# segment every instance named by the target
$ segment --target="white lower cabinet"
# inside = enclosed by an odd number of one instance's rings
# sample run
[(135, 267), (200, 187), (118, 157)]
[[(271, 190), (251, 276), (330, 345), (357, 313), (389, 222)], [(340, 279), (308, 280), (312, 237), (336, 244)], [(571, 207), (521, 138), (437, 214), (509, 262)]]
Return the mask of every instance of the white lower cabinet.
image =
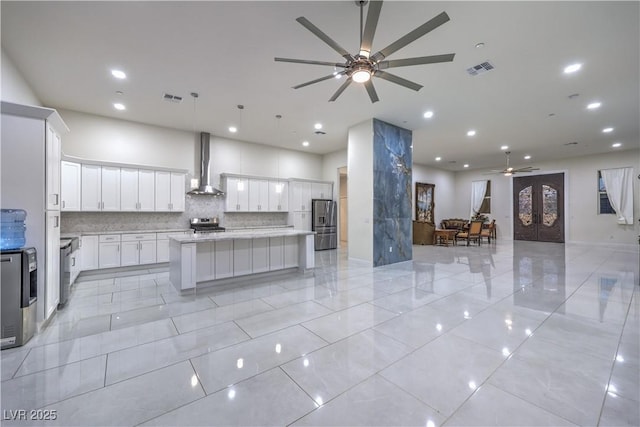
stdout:
[(99, 268), (99, 235), (89, 235), (87, 236), (82, 236), (81, 238), (80, 249), (82, 254), (81, 259), (82, 265), (81, 270), (93, 270)]
[(269, 237), (269, 270), (278, 270), (284, 268), (284, 258), (283, 237)]
[(252, 240), (252, 273), (257, 273), (266, 272), (270, 270), (269, 261), (269, 238), (257, 238)]
[(233, 246), (234, 240), (228, 240), (226, 241), (219, 241), (214, 243), (215, 247), (214, 251), (215, 279), (227, 278), (233, 276)]
[(233, 246), (233, 275), (236, 276), (251, 274), (252, 272), (252, 243), (251, 239), (244, 239), (242, 240), (235, 240)]
[(126, 266), (156, 263), (156, 233), (139, 233), (137, 234), (123, 234), (121, 237), (121, 266)]
[(120, 241), (121, 236), (112, 234), (110, 235), (99, 235), (99, 268), (105, 268), (120, 267), (120, 248), (121, 244)]

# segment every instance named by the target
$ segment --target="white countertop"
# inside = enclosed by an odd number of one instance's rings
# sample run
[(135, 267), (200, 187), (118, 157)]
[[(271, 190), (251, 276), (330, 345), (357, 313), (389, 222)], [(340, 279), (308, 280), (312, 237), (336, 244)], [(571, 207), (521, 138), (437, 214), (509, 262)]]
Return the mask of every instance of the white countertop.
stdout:
[(225, 240), (248, 239), (272, 237), (300, 236), (307, 235), (313, 235), (315, 232), (303, 230), (299, 230), (288, 228), (284, 228), (280, 229), (258, 229), (238, 230), (221, 232), (207, 233), (198, 233), (188, 236), (182, 236), (172, 237), (169, 239), (182, 243), (190, 243)]

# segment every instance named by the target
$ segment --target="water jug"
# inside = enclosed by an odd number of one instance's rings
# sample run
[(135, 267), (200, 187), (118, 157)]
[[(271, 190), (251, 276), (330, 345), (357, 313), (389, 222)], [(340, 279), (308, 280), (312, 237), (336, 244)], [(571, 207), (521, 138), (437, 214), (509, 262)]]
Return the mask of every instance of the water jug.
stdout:
[(0, 238), (0, 249), (5, 250), (21, 248), (25, 246), (25, 235), (26, 225), (25, 227), (26, 211), (19, 209), (1, 209)]

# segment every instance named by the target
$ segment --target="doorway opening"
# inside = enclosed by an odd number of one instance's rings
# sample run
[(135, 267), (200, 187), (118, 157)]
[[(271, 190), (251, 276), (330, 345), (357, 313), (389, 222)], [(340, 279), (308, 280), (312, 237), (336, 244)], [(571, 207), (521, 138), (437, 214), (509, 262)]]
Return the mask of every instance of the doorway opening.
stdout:
[(348, 201), (347, 182), (348, 178), (347, 173), (347, 167), (338, 167), (339, 181), (339, 195), (338, 193), (339, 201), (339, 248), (346, 248), (348, 244)]

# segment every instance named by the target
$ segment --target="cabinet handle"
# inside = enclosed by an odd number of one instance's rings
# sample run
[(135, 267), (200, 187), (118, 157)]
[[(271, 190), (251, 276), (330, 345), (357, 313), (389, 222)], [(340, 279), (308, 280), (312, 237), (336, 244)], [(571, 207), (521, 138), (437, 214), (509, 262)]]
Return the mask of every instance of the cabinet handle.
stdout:
[(72, 261), (71, 266), (75, 266), (76, 265), (76, 261), (75, 257), (72, 257), (71, 261), (71, 263)]
[(121, 251), (120, 250), (120, 245), (117, 245), (116, 248), (117, 248), (117, 252)]
[(98, 202), (98, 204), (97, 208), (100, 209), (101, 207), (101, 202)]
[(63, 199), (62, 203), (62, 207), (64, 210), (65, 206), (65, 202)]
[(54, 205), (59, 205), (59, 194), (54, 194), (55, 198), (55, 202)]
[(54, 218), (55, 218), (54, 228), (58, 228), (59, 226), (59, 216), (55, 216)]

